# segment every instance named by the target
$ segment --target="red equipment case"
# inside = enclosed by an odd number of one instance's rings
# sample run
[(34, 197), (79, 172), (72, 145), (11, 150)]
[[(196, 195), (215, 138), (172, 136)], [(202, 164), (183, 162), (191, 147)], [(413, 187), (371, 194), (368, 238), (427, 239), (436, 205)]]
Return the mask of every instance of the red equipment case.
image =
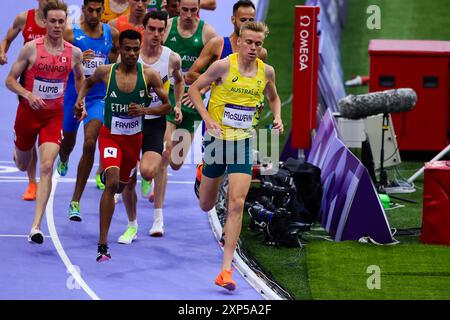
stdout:
[(448, 145), (448, 133), (450, 129), (450, 114), (449, 110), (450, 100), (449, 92), (450, 84), (449, 74), (450, 52), (450, 41), (371, 40), (369, 45), (370, 63), (370, 92), (381, 91), (398, 88), (411, 88), (415, 90), (418, 96), (418, 101), (414, 109), (408, 112), (391, 114), (393, 121), (399, 147), (403, 151), (440, 151)]
[(450, 245), (450, 161), (436, 161), (436, 162), (425, 163), (424, 180), (423, 204), (422, 233), (420, 238), (423, 243)]

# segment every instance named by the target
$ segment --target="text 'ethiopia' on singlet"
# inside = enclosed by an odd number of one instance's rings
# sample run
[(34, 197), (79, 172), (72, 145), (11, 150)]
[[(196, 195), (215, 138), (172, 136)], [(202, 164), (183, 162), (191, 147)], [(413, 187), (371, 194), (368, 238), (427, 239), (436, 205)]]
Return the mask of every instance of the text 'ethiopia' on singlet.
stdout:
[[(73, 32), (73, 45), (81, 49), (82, 53), (88, 50), (93, 50), (93, 54), (89, 59), (83, 60), (83, 68), (85, 76), (89, 78), (99, 66), (109, 64), (109, 54), (113, 44), (112, 39), (111, 30), (108, 24), (102, 24), (103, 30), (102, 36), (99, 38), (91, 38), (82, 30), (80, 25), (74, 23)], [(105, 97), (106, 85), (102, 82), (96, 84), (90, 91), (86, 97), (86, 101), (102, 99)], [(77, 93), (75, 88), (73, 71), (70, 75), (66, 91), (66, 99), (71, 98), (76, 99)]]
[(140, 133), (142, 129), (142, 116), (133, 117), (128, 115), (128, 105), (133, 102), (146, 108), (151, 102), (151, 97), (148, 92), (143, 70), (143, 65), (140, 63), (137, 64), (137, 78), (135, 87), (133, 91), (128, 93), (120, 90), (117, 84), (116, 77), (116, 70), (119, 65), (118, 63), (112, 65), (108, 82), (107, 91), (105, 99), (104, 124), (110, 131), (114, 135), (132, 135)]
[(251, 137), (252, 122), (256, 111), (264, 97), (264, 90), (266, 85), (265, 70), (265, 65), (260, 59), (256, 59), (257, 67), (257, 74), (253, 77), (245, 77), (240, 74), (238, 66), (238, 53), (229, 55), (230, 67), (228, 75), (222, 84), (212, 84), (210, 101), (208, 111), (214, 121), (215, 121), (223, 128), (223, 133), (221, 137), (216, 137), (225, 140), (239, 140)]
[[(162, 52), (160, 58), (155, 63), (151, 64), (146, 64), (140, 57), (138, 61), (145, 65), (150, 67), (157, 71), (160, 75), (163, 85), (164, 89), (168, 92), (170, 87), (169, 70), (169, 65), (170, 57), (172, 50), (167, 47), (162, 46)], [(152, 101), (149, 107), (157, 107), (162, 105), (162, 102), (159, 97), (152, 88), (150, 92), (152, 97)], [(145, 115), (145, 119), (154, 119), (162, 116), (156, 115)]]
[[(32, 92), (34, 95), (38, 96), (44, 100), (46, 104), (46, 109), (51, 109), (62, 108), (65, 89), (69, 75), (72, 69), (72, 45), (64, 40), (64, 51), (58, 55), (51, 55), (46, 49), (44, 43), (44, 38), (35, 39), (36, 47), (36, 60), (33, 66), (25, 72), (25, 89)], [(28, 104), (28, 100), (24, 103)]]
[(45, 27), (40, 27), (36, 22), (35, 17), (36, 19), (36, 9), (30, 9), (32, 10), (28, 10), (27, 15), (26, 22), (23, 30), (22, 33), (24, 40), (24, 44), (28, 42), (45, 36), (47, 31)]

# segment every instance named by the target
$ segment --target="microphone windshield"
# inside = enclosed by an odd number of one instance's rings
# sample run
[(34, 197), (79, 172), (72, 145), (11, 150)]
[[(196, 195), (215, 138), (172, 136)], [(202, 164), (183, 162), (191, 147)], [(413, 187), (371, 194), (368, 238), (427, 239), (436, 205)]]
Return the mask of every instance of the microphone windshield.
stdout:
[(406, 112), (413, 109), (417, 102), (417, 94), (413, 89), (407, 88), (401, 88), (403, 89), (398, 89), (376, 92), (360, 95), (350, 95), (343, 98), (338, 102), (342, 117), (355, 120), (382, 113), (391, 113)]

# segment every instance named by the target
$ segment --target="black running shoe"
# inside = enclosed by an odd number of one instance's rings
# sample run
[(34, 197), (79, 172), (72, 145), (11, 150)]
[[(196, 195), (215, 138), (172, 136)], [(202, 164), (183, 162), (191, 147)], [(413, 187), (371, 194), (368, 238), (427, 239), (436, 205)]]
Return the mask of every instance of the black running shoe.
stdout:
[(223, 247), (225, 246), (225, 233), (222, 233), (221, 239), (219, 241), (220, 246)]
[(28, 242), (32, 243), (41, 244), (43, 243), (44, 239), (43, 235), (41, 231), (36, 229), (33, 229), (31, 233), (29, 234), (28, 238)]
[(108, 249), (109, 249), (107, 245), (105, 244), (99, 244), (98, 247), (98, 254), (96, 260), (98, 262), (103, 262), (107, 261), (111, 259), (111, 256)]
[(104, 186), (105, 184), (106, 186), (106, 177), (105, 170), (102, 170), (100, 174), (100, 179)]

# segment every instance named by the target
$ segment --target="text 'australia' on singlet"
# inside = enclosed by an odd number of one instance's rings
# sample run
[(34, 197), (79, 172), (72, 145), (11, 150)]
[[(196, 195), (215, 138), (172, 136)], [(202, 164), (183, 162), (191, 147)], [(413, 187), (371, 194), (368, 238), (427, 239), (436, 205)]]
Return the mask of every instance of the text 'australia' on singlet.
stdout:
[[(112, 11), (111, 7), (110, 6), (109, 0), (105, 0), (104, 3), (104, 10), (101, 17), (101, 21), (104, 23), (108, 23), (109, 21), (119, 17), (120, 16), (124, 15), (128, 15), (130, 11), (130, 9), (129, 4), (124, 11), (119, 13)], [(129, 2), (127, 1), (126, 1), (127, 3)]]
[(118, 17), (117, 22), (117, 29), (119, 33), (119, 34), (124, 31), (127, 30), (134, 30), (140, 33), (141, 33), (142, 39), (144, 38), (144, 28), (145, 27), (141, 26), (138, 27), (131, 24), (128, 19), (129, 19), (129, 15), (126, 15)]
[(142, 116), (133, 117), (128, 115), (128, 107), (131, 102), (147, 107), (151, 101), (151, 97), (147, 90), (147, 86), (144, 75), (143, 65), (138, 62), (137, 65), (137, 78), (134, 90), (129, 93), (121, 91), (117, 85), (116, 76), (116, 70), (120, 64), (117, 63), (112, 65), (108, 82), (105, 100), (104, 120), (104, 124), (110, 131), (114, 135), (132, 135), (140, 133), (142, 129)]
[[(32, 92), (34, 95), (38, 96), (44, 100), (46, 104), (46, 109), (51, 109), (62, 108), (64, 94), (69, 75), (72, 69), (72, 45), (64, 40), (64, 51), (58, 55), (51, 55), (46, 49), (44, 43), (44, 38), (35, 39), (36, 49), (36, 60), (33, 66), (29, 69), (25, 71), (25, 89)], [(24, 99), (25, 103), (28, 104), (28, 100)]]
[[(169, 70), (169, 65), (170, 57), (172, 50), (167, 47), (162, 46), (162, 52), (160, 58), (155, 63), (151, 64), (147, 64), (139, 57), (139, 62), (143, 63), (143, 64), (152, 68), (160, 74), (164, 89), (168, 92), (170, 87)], [(149, 91), (152, 97), (152, 101), (149, 107), (157, 107), (162, 105), (162, 102), (158, 96), (153, 90), (153, 88)], [(154, 119), (162, 116), (156, 115), (145, 115), (145, 119)]]
[(26, 22), (23, 30), (22, 33), (24, 40), (24, 44), (28, 42), (42, 37), (46, 35), (47, 30), (43, 27), (41, 27), (37, 24), (35, 20), (36, 14), (36, 9), (30, 9), (32, 10), (28, 10), (27, 15)]
[[(83, 68), (85, 76), (88, 77), (92, 75), (98, 66), (109, 64), (109, 54), (113, 44), (110, 26), (106, 24), (102, 24), (103, 30), (102, 36), (98, 38), (91, 38), (82, 30), (80, 24), (74, 24), (73, 31), (73, 45), (81, 49), (82, 53), (88, 50), (94, 51), (94, 56), (89, 60), (82, 60)], [(86, 101), (96, 100), (105, 98), (106, 86), (102, 81), (94, 86), (86, 97)], [(74, 77), (73, 72), (70, 75), (65, 95), (66, 99), (70, 98), (75, 99), (77, 95), (74, 82)]]
[(208, 111), (214, 121), (215, 121), (223, 128), (223, 133), (221, 137), (216, 137), (225, 140), (239, 140), (251, 137), (252, 122), (256, 111), (264, 97), (264, 91), (266, 84), (265, 69), (265, 65), (260, 59), (256, 59), (257, 67), (257, 74), (253, 77), (245, 77), (240, 74), (238, 64), (238, 53), (229, 55), (230, 68), (227, 78), (220, 84), (212, 83), (211, 94)]
[(200, 20), (196, 31), (190, 38), (185, 38), (180, 35), (178, 31), (178, 17), (173, 18), (173, 19), (171, 28), (167, 38), (164, 45), (168, 47), (173, 51), (179, 54), (182, 60), (182, 71), (184, 76), (200, 55), (201, 52), (204, 46), (202, 37), (203, 33), (204, 21)]

